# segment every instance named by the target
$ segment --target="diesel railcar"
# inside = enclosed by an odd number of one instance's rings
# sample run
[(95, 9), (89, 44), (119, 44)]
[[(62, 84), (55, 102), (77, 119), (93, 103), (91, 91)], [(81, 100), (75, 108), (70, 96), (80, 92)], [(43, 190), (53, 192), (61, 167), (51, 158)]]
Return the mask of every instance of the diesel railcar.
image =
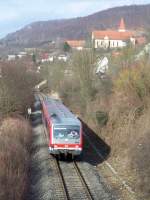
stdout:
[(69, 109), (64, 106), (60, 100), (56, 100), (48, 97), (43, 100), (42, 105), (42, 117), (44, 126), (47, 133), (47, 135), (49, 146), (49, 151), (51, 154), (58, 155), (64, 154), (66, 155), (70, 154), (73, 156), (80, 155), (82, 151), (83, 146), (82, 142), (82, 125), (80, 121), (73, 113), (69, 111)]

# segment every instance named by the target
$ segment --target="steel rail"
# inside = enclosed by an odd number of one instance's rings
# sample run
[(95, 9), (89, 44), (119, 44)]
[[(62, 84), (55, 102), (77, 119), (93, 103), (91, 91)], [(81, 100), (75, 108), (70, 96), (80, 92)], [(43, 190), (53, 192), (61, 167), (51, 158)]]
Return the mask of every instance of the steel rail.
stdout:
[(82, 183), (83, 187), (84, 187), (89, 200), (94, 200), (94, 199), (88, 186), (83, 175), (82, 174), (82, 173), (79, 168), (76, 162), (74, 161), (73, 160), (74, 167)]

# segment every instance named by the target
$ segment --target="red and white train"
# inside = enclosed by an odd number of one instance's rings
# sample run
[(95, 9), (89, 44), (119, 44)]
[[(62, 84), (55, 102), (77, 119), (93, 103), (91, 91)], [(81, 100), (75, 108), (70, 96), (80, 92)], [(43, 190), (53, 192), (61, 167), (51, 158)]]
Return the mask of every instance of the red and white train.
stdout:
[(72, 113), (58, 100), (52, 99), (48, 97), (46, 97), (42, 102), (42, 116), (44, 125), (46, 129), (48, 141), (49, 141), (49, 152), (52, 154), (56, 155), (65, 154), (65, 155), (70, 154), (73, 156), (82, 154), (81, 153), (83, 148), (83, 140), (82, 125), (79, 119)]

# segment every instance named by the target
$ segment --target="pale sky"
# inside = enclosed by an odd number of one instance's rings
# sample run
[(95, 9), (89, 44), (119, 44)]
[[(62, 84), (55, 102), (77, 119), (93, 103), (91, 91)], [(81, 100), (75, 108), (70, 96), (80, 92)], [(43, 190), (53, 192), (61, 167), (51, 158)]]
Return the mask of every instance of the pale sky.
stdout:
[(0, 0), (0, 37), (4, 37), (7, 33), (13, 32), (32, 22), (36, 21), (47, 20), (78, 17), (83, 16), (85, 16), (91, 14), (95, 12), (103, 10), (109, 8), (118, 6), (136, 4), (146, 4), (150, 3), (150, 0)]

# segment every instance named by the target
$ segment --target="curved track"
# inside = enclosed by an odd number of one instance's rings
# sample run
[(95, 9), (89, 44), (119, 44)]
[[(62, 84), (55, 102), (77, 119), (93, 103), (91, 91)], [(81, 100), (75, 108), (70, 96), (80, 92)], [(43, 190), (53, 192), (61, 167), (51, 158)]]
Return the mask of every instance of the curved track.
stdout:
[[(81, 161), (77, 161), (75, 160), (70, 162), (66, 160), (65, 161), (61, 160), (58, 159), (51, 155), (49, 155), (48, 158), (47, 163), (49, 163), (47, 167), (49, 168), (48, 170), (50, 173), (49, 178), (49, 182), (51, 190), (51, 199), (56, 200), (116, 200), (108, 189), (107, 187), (102, 180), (102, 177), (98, 175), (98, 174), (95, 168), (87, 162), (85, 160)], [(48, 140), (46, 132), (43, 127), (43, 136), (41, 135), (45, 141), (43, 142), (47, 144)], [(42, 100), (44, 95), (40, 95), (40, 100)], [(87, 151), (91, 151), (91, 148), (90, 150)]]

